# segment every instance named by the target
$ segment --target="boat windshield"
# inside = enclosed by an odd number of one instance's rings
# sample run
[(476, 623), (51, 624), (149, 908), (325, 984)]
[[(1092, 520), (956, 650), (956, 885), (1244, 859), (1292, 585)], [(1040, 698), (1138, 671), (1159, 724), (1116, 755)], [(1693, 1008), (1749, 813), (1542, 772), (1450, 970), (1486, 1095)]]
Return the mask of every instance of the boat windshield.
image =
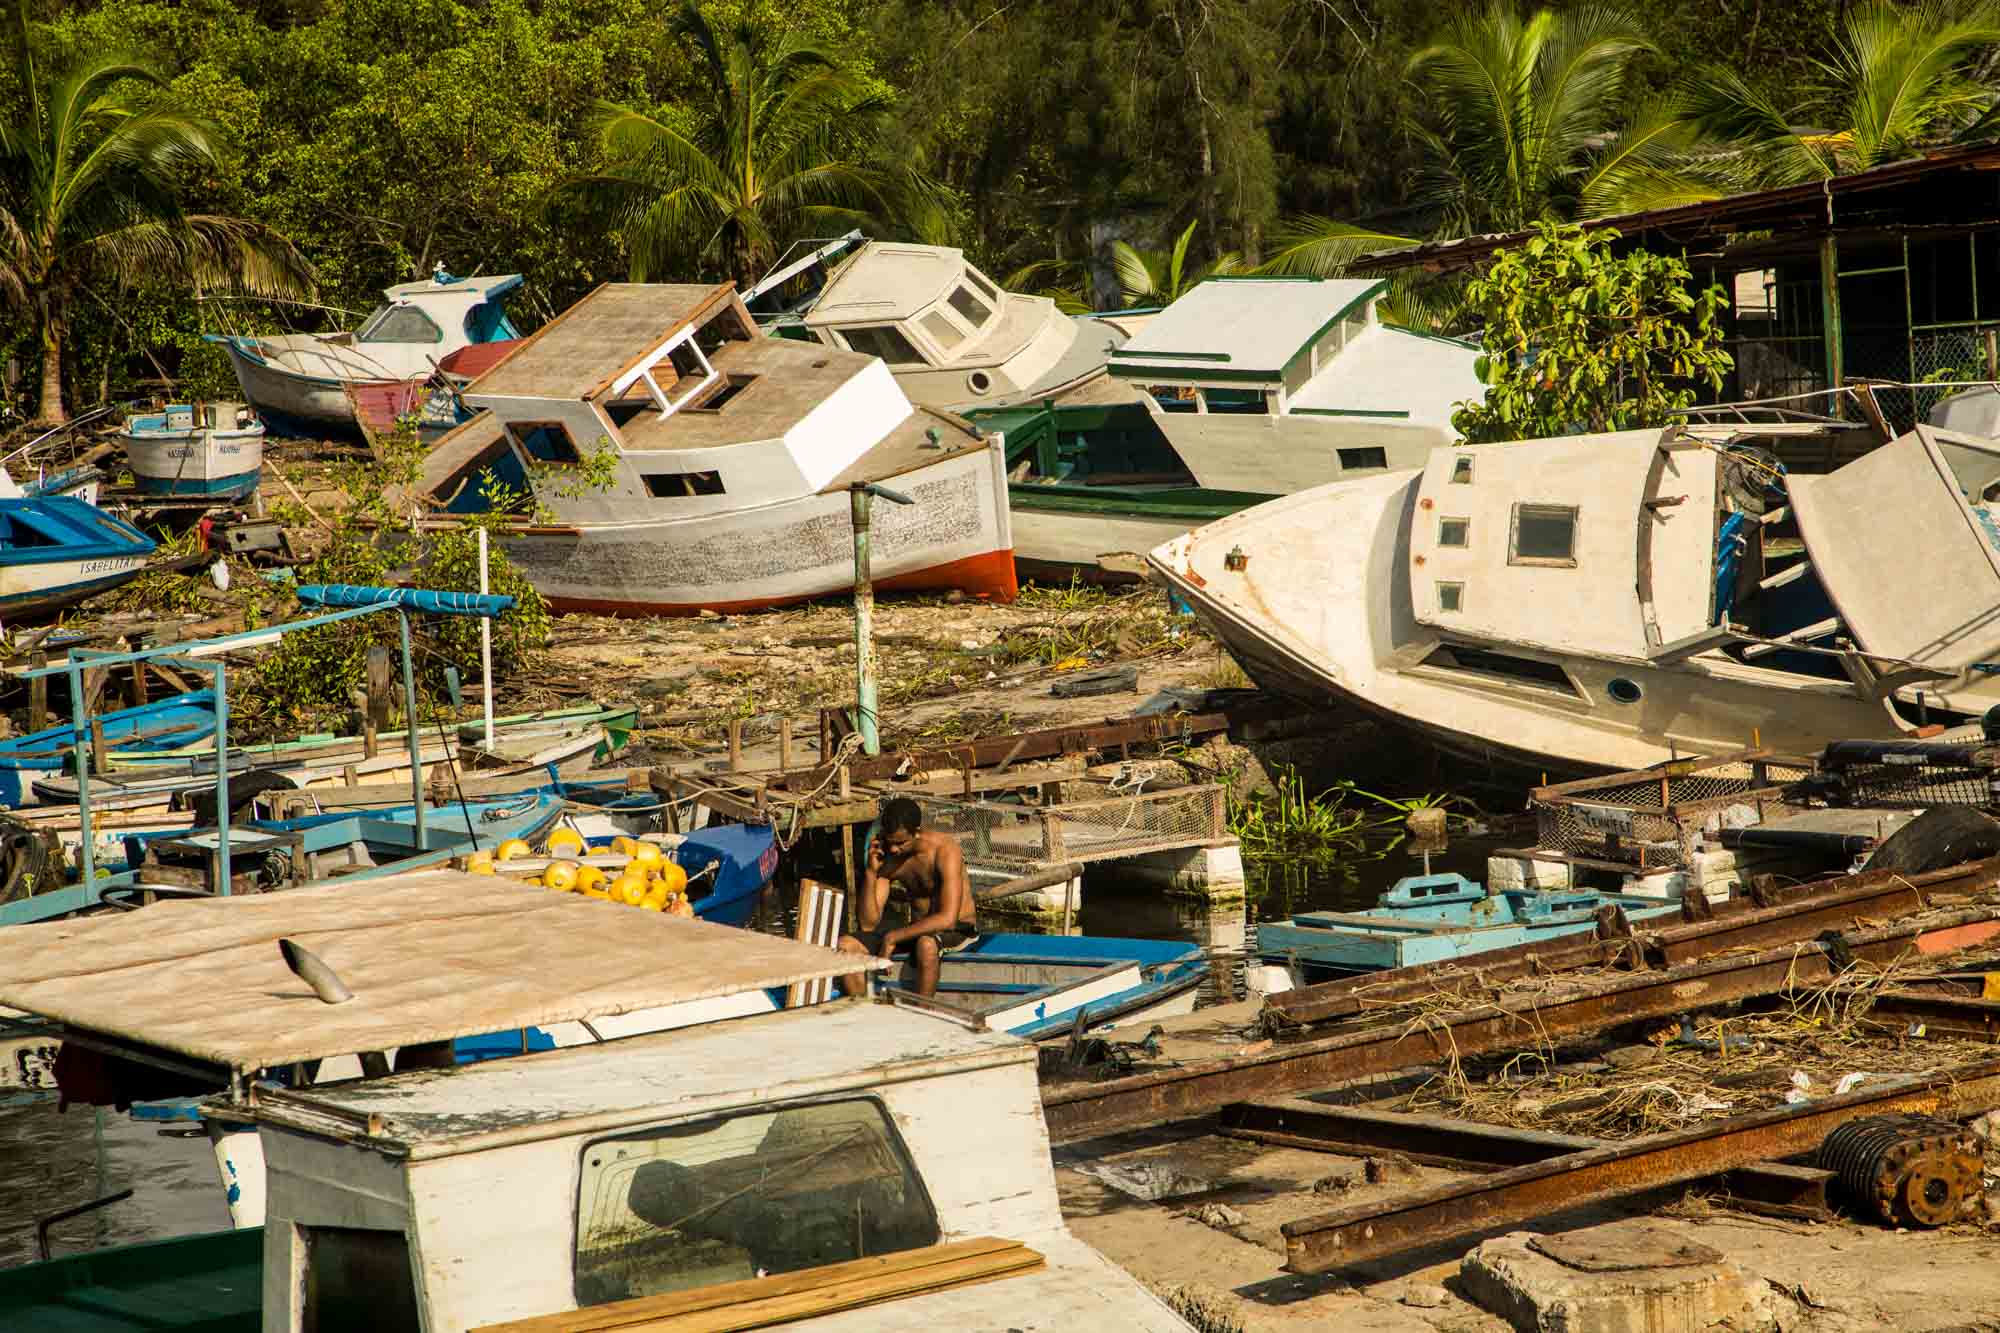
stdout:
[(442, 331), (417, 307), (407, 304), (383, 305), (363, 324), (356, 336), (361, 342), (406, 343), (434, 343), (442, 341)]
[(871, 1099), (855, 1099), (768, 1111), (750, 1112), (591, 1143), (584, 1148), (579, 1190), (575, 1293), (582, 1306), (789, 1272), (935, 1244), (941, 1236), (936, 1216), (899, 1136), (879, 1103)]

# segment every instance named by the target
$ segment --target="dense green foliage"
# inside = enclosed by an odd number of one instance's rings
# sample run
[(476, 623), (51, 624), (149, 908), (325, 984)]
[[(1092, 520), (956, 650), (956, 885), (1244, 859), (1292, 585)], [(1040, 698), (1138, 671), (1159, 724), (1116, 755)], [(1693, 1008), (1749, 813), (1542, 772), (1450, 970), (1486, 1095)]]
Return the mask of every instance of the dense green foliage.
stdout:
[(1732, 359), (1720, 346), (1723, 291), (1715, 285), (1695, 293), (1686, 263), (1642, 250), (1613, 254), (1617, 230), (1541, 222), (1525, 245), (1499, 251), (1487, 271), (1467, 285), (1468, 304), (1482, 326), (1485, 350), (1476, 365), (1488, 388), (1484, 402), (1460, 404), (1452, 424), (1471, 443), (1661, 426), (1694, 401), (1696, 386), (1718, 389)]
[[(795, 237), (864, 215), (875, 234), (950, 238), (996, 276), (1039, 264), (1044, 282), (1100, 307), (1121, 300), (1111, 242), (1169, 257), (1191, 223), (1183, 276), (1232, 253), (1252, 268), (1314, 239), (1313, 219), (1339, 219), (1377, 238), (1510, 225), (1809, 171), (1811, 157), (1847, 166), (1989, 127), (1992, 49), (1978, 0), (1795, 0), (1658, 0), (1622, 11), (1588, 0), (1413, 4), (1385, 0), (705, 0), (701, 34), (671, 6), (616, 0), (44, 0), (30, 15), (42, 73), (113, 61), (158, 75), (120, 80), (106, 94), (124, 110), (218, 129), (229, 150), (184, 156), (171, 173), (173, 206), (185, 215), (236, 218), (286, 237), (313, 267), (321, 306), (196, 302), (190, 273), (155, 264), (76, 268), (64, 377), (73, 406), (173, 377), (197, 393), (229, 384), (228, 367), (201, 330), (348, 326), (382, 286), (430, 271), (527, 273), (519, 314), (532, 327), (605, 278), (737, 278)], [(43, 362), (33, 311), (0, 311), (16, 375), (30, 384)], [(34, 123), (28, 79), (0, 67), (0, 115), (17, 127)], [(28, 173), (18, 168), (0, 184), (16, 219), (35, 216)], [(575, 185), (619, 177), (643, 186), (618, 201)], [(1726, 145), (1691, 161), (1680, 154), (1697, 129)], [(725, 116), (762, 106), (749, 132)], [(18, 381), (10, 402), (27, 411), (34, 392)], [(1506, 72), (1504, 93), (1478, 90)], [(1398, 293), (1415, 318), (1419, 293)]]

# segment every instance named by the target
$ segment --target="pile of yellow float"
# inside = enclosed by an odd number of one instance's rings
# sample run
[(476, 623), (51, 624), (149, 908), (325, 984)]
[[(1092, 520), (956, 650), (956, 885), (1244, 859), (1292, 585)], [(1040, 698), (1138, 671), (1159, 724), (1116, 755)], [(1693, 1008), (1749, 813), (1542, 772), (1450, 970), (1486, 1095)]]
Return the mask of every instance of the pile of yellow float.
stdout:
[[(691, 918), (696, 914), (686, 892), (687, 872), (655, 843), (621, 836), (612, 842), (611, 854), (627, 858), (624, 866), (613, 874), (577, 859), (591, 854), (585, 838), (573, 829), (563, 826), (547, 837), (544, 854), (554, 858), (532, 882), (560, 892), (570, 892)], [(468, 860), (467, 869), (473, 873), (499, 874), (498, 864), (533, 854), (531, 846), (521, 839), (508, 839), (492, 850), (477, 850)]]

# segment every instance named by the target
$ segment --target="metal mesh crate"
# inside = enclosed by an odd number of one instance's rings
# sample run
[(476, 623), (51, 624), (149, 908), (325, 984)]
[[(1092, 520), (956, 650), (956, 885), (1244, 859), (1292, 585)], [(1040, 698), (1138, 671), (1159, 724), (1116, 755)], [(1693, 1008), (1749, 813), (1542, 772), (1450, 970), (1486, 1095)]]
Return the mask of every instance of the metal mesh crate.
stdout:
[(1969, 744), (1928, 741), (1841, 741), (1827, 745), (1810, 786), (1814, 795), (1832, 804), (1881, 808), (1924, 808), (1940, 805), (1992, 806), (2000, 803), (2000, 748), (1982, 743)]
[(954, 834), (968, 863), (1030, 871), (1046, 864), (1111, 860), (1146, 852), (1214, 843), (1225, 836), (1223, 786), (1204, 784), (1095, 800), (1039, 805), (918, 796), (926, 829)]
[(1713, 757), (1676, 760), (1650, 768), (1538, 788), (1531, 793), (1531, 806), (1537, 817), (1538, 847), (1570, 855), (1642, 868), (1687, 866), (1704, 831), (1761, 822), (1799, 809), (1796, 785), (1811, 772), (1811, 762), (1757, 751)]

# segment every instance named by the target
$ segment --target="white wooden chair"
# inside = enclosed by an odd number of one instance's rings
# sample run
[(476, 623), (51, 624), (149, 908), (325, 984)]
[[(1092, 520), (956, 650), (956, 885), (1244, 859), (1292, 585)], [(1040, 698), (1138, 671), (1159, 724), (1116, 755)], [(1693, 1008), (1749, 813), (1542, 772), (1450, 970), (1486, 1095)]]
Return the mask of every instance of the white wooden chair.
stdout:
[[(795, 938), (802, 942), (836, 948), (843, 931), (845, 892), (807, 879), (801, 879)], [(787, 991), (786, 1007), (791, 1008), (825, 1002), (835, 996), (837, 981), (834, 977), (790, 984)]]

